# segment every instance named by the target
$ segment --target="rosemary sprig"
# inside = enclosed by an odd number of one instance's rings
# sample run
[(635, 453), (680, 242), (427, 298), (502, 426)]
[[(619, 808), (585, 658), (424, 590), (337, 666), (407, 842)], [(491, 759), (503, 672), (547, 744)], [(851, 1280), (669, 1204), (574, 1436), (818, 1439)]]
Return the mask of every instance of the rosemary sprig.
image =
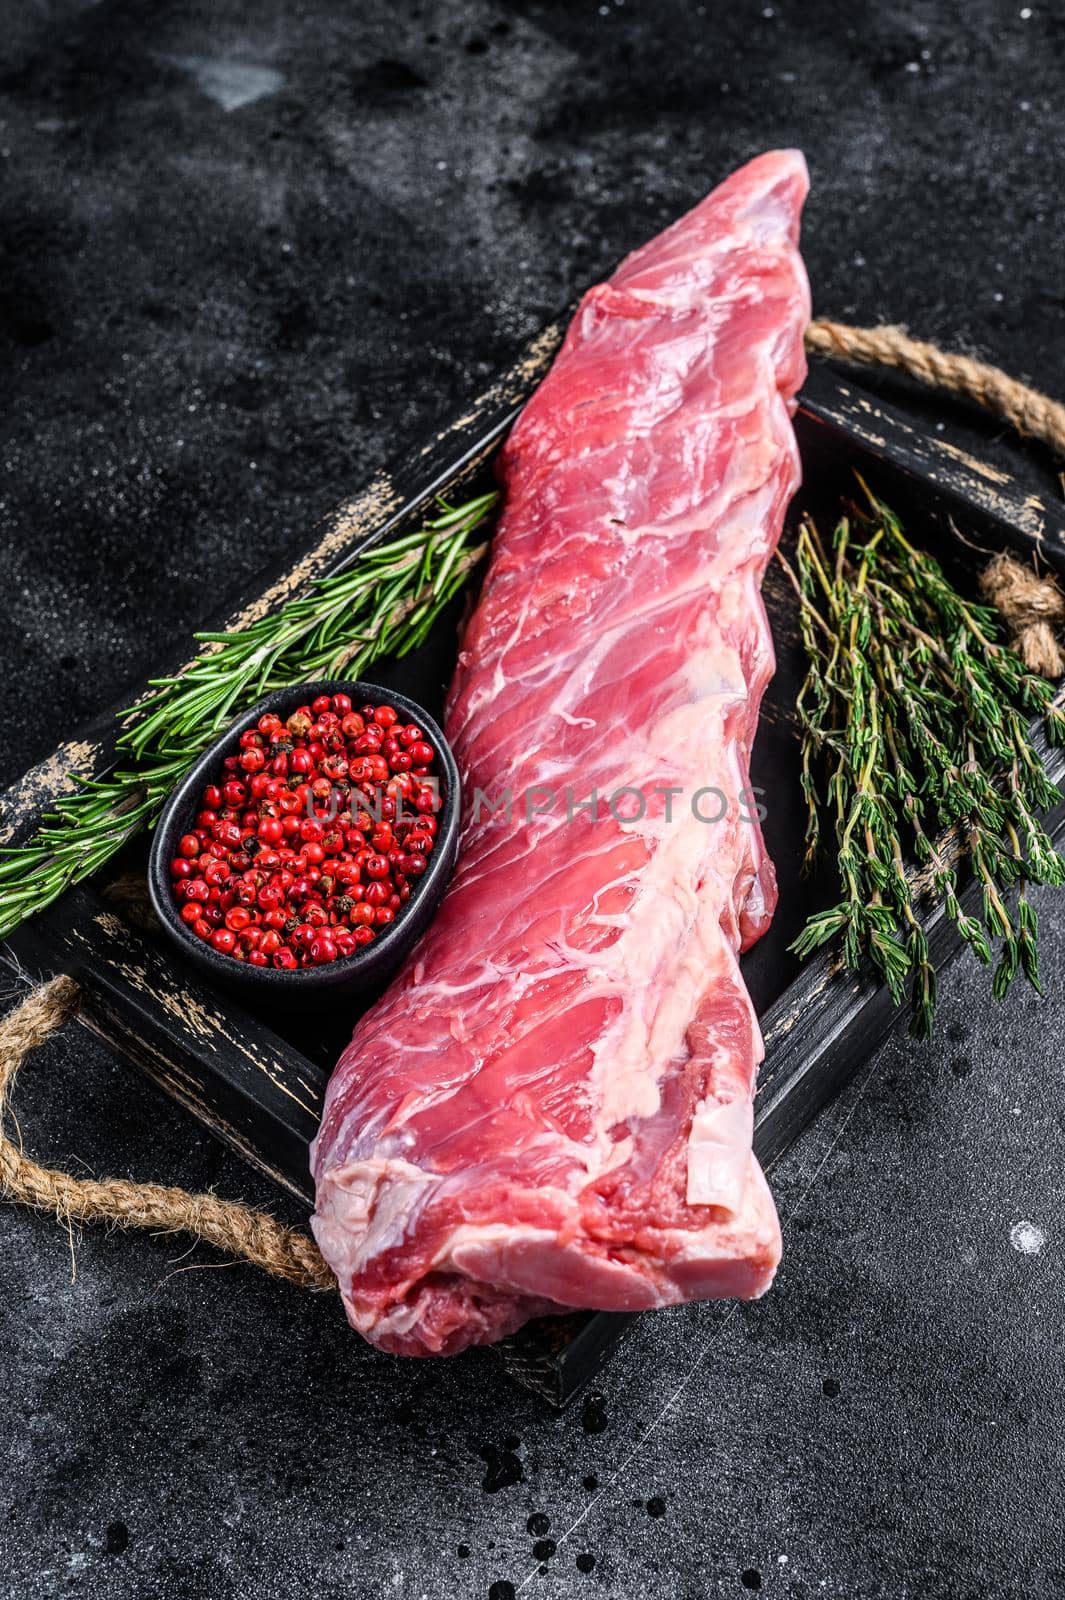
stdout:
[[(999, 947), (992, 992), (1001, 998), (1019, 971), (1038, 989), (1037, 918), (1026, 892), (1029, 883), (1065, 884), (1065, 868), (1039, 818), (1060, 797), (1030, 739), (1028, 717), (1043, 712), (1049, 741), (1065, 743), (1065, 714), (1050, 683), (1027, 672), (1018, 657), (998, 640), (994, 612), (956, 593), (938, 563), (908, 541), (895, 515), (862, 484), (866, 504), (838, 523), (829, 549), (809, 519), (799, 529), (794, 569), (784, 563), (800, 598), (800, 627), (810, 666), (797, 701), (802, 730), (802, 787), (807, 807), (807, 864), (819, 850), (824, 817), (828, 817), (843, 890), (837, 904), (811, 917), (792, 947), (801, 957), (838, 938), (846, 966), (855, 969), (868, 958), (899, 1003), (910, 988), (913, 1033), (929, 1033), (936, 1005), (936, 979), (914, 901), (921, 895), (941, 904), (976, 957), (986, 965)], [(958, 899), (958, 866), (967, 860), (981, 891), (980, 914), (966, 914)], [(907, 856), (922, 868), (914, 879), (906, 874)]]
[(141, 829), (154, 823), (166, 799), (189, 765), (240, 710), (273, 691), (294, 682), (333, 677), (357, 678), (375, 659), (403, 656), (422, 643), (437, 616), (486, 552), (487, 543), (478, 534), (499, 498), (494, 491), (455, 507), (440, 501), (440, 513), (411, 534), (365, 551), (347, 571), (314, 583), (303, 596), (237, 631), (195, 634), (202, 648), (188, 667), (175, 676), (151, 680), (151, 693), (119, 715), (124, 725), (116, 742), (124, 765), (101, 779), (79, 779), (78, 790), (58, 800), (30, 842), (0, 850), (0, 938), (99, 868)]

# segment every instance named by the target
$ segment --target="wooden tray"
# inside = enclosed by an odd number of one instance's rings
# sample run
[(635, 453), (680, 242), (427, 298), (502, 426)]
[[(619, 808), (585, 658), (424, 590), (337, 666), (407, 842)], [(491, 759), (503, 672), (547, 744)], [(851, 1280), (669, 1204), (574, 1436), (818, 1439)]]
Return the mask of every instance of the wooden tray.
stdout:
[[(120, 872), (141, 875), (147, 846), (142, 841), (97, 885), (79, 888), (12, 935), (3, 953), (25, 982), (65, 971), (76, 977), (88, 996), (83, 1021), (226, 1143), (288, 1190), (310, 1201), (307, 1146), (315, 1131), (329, 1070), (352, 1032), (355, 1007), (323, 1017), (309, 1049), (301, 1016), (301, 1049), (285, 1033), (289, 1020), (215, 991), (115, 902), (107, 886)], [(768, 1050), (756, 1097), (756, 1150), (769, 1167), (886, 1033), (897, 1013), (882, 985), (837, 971), (829, 954), (799, 966), (787, 948), (812, 908), (827, 901), (830, 883), (799, 878), (802, 824), (794, 699), (803, 663), (796, 632), (794, 597), (774, 564), (765, 591), (780, 664), (766, 699), (753, 761), (753, 782), (765, 790), (767, 841), (780, 879), (780, 906), (771, 931), (744, 959), (745, 975), (762, 1020)], [(957, 569), (977, 558), (950, 530), (953, 522), (982, 547), (1040, 550), (1046, 561), (1065, 572), (1065, 519), (1061, 508), (1023, 491), (1000, 470), (938, 437), (925, 437), (899, 411), (816, 366), (802, 394), (797, 423), (807, 483), (789, 519), (785, 548), (802, 509), (830, 523), (858, 468), (925, 544), (934, 544)], [(439, 493), (462, 498), (489, 481), (493, 454), (558, 346), (560, 328), (549, 327), (460, 420), (323, 522), (297, 565), (267, 577), (215, 626), (235, 626), (284, 602), (314, 578), (347, 567), (367, 546), (414, 526)], [(497, 1348), (509, 1373), (556, 1405), (564, 1405), (598, 1369), (632, 1320), (627, 1314), (588, 1313), (537, 1322)], [(101, 775), (114, 762), (113, 717), (109, 712), (31, 771), (0, 800), (0, 839), (25, 838), (74, 772)], [(439, 713), (454, 659), (457, 603), (417, 654), (372, 673)], [(925, 915), (935, 964), (943, 965), (958, 945), (952, 926), (941, 915)], [(1053, 780), (1065, 777), (1065, 752), (1047, 752)], [(1055, 839), (1065, 832), (1065, 802), (1049, 820)]]

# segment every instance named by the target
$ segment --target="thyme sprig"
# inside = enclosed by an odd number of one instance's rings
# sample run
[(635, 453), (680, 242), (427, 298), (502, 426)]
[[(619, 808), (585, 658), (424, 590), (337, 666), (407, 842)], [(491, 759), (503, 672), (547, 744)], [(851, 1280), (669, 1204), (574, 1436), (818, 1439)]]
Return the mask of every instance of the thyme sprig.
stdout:
[(0, 850), (0, 938), (104, 865), (130, 838), (155, 821), (167, 797), (192, 762), (241, 710), (272, 691), (296, 682), (331, 677), (357, 678), (374, 660), (405, 655), (422, 643), (436, 618), (486, 552), (483, 528), (499, 497), (491, 491), (456, 507), (439, 502), (439, 513), (410, 534), (367, 550), (342, 573), (315, 582), (303, 596), (241, 629), (194, 634), (202, 648), (188, 667), (174, 676), (151, 680), (151, 693), (119, 715), (123, 726), (116, 741), (121, 765), (100, 779), (79, 778), (77, 790), (59, 799), (29, 842)]
[[(936, 979), (916, 902), (923, 896), (942, 906), (977, 959), (987, 965), (998, 948), (992, 991), (1000, 999), (1020, 971), (1039, 989), (1037, 915), (1027, 896), (1028, 884), (1065, 884), (1065, 868), (1040, 817), (1060, 798), (1030, 737), (1029, 718), (1041, 713), (1050, 743), (1065, 743), (1065, 713), (1050, 683), (1027, 672), (1019, 658), (998, 639), (994, 612), (957, 593), (936, 561), (906, 539), (897, 517), (862, 484), (866, 503), (839, 521), (828, 546), (808, 518), (799, 529), (794, 567), (786, 566), (800, 599), (800, 631), (810, 666), (797, 701), (802, 730), (801, 783), (807, 806), (806, 863), (813, 863), (827, 825), (841, 880), (840, 901), (810, 918), (792, 948), (801, 956), (839, 939), (845, 965), (855, 970), (868, 958), (899, 1004), (910, 990), (913, 1033), (927, 1036), (936, 1006)], [(980, 911), (968, 914), (959, 901), (958, 871), (967, 862), (980, 888)], [(921, 871), (907, 874), (906, 861), (915, 858)]]

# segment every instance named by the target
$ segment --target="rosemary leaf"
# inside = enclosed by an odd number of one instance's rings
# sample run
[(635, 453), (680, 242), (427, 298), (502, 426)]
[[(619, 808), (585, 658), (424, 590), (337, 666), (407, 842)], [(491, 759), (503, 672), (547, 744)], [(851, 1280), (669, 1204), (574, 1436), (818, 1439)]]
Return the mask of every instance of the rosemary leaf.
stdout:
[(132, 838), (155, 821), (167, 798), (189, 766), (243, 707), (291, 683), (341, 675), (356, 678), (377, 659), (402, 656), (422, 643), (431, 626), (487, 550), (482, 528), (499, 499), (492, 491), (457, 507), (439, 501), (439, 514), (411, 533), (363, 552), (345, 571), (314, 583), (304, 595), (239, 630), (197, 633), (200, 653), (179, 675), (149, 680), (151, 692), (119, 715), (118, 751), (123, 767), (97, 779), (80, 778), (75, 791), (58, 799), (33, 838), (21, 845), (0, 849), (0, 938), (102, 866)]

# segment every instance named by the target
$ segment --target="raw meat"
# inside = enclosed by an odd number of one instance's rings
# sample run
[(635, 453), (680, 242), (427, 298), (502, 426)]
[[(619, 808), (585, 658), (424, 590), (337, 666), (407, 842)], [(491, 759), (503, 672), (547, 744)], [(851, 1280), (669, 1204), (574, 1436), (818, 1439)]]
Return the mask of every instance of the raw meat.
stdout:
[(789, 409), (803, 377), (808, 288), (795, 241), (808, 176), (800, 153), (780, 151), (752, 161), (583, 299), (554, 366), (516, 424), (501, 458), (506, 501), (483, 594), (465, 637), (445, 723), (464, 779), (464, 823), (458, 868), (438, 915), (405, 971), (360, 1023), (333, 1076), (312, 1160), (317, 1182), (316, 1240), (337, 1275), (351, 1323), (375, 1345), (398, 1354), (447, 1354), (502, 1337), (531, 1317), (563, 1307), (634, 1310), (702, 1297), (759, 1295), (779, 1261), (780, 1227), (752, 1147), (753, 1085), (763, 1046), (737, 958), (767, 927), (775, 900), (774, 878), (747, 795), (749, 751), (774, 656), (758, 587), (800, 474)]

